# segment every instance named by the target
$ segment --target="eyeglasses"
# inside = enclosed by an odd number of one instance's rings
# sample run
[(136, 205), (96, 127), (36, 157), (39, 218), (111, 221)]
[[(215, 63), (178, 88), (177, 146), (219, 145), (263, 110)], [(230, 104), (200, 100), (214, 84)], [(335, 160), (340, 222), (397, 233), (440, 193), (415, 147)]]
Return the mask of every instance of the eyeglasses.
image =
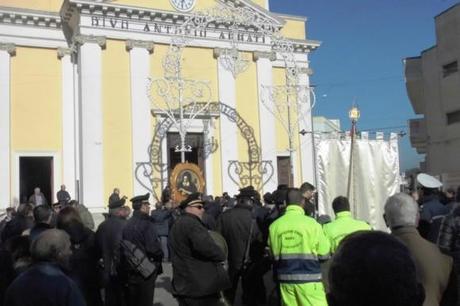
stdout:
[(200, 210), (204, 209), (204, 206), (202, 205), (191, 205), (188, 207), (193, 207), (199, 209)]

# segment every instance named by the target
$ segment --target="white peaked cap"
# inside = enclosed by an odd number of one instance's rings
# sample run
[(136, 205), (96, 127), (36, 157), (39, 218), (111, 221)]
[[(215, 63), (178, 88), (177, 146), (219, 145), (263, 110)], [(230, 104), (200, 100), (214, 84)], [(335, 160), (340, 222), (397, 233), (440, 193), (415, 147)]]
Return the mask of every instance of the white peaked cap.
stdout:
[(443, 184), (437, 179), (436, 178), (425, 173), (421, 173), (417, 175), (417, 179), (418, 183), (427, 188), (440, 188)]

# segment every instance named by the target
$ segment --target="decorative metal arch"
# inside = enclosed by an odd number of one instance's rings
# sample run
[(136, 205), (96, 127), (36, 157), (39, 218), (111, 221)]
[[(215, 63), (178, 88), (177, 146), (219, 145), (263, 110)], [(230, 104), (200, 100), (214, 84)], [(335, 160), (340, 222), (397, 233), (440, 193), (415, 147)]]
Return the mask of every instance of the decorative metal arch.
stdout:
[[(248, 161), (229, 161), (227, 168), (227, 173), (235, 184), (241, 188), (245, 186), (252, 185), (259, 190), (270, 180), (274, 173), (274, 168), (271, 161), (261, 160), (260, 149), (254, 135), (254, 131), (234, 108), (220, 102), (213, 102), (208, 105), (207, 113), (218, 113), (224, 115), (227, 119), (236, 124), (248, 147)], [(167, 165), (162, 162), (162, 152), (161, 145), (162, 141), (173, 124), (173, 121), (169, 118), (165, 118), (156, 124), (153, 138), (151, 144), (148, 149), (150, 161), (137, 163), (135, 174), (136, 180), (156, 197), (159, 198), (155, 191), (162, 187), (162, 183), (167, 182), (167, 178), (162, 177), (163, 173), (167, 170)], [(218, 146), (207, 143), (205, 143), (204, 154), (207, 157), (216, 151)], [(184, 110), (187, 111), (187, 105)]]

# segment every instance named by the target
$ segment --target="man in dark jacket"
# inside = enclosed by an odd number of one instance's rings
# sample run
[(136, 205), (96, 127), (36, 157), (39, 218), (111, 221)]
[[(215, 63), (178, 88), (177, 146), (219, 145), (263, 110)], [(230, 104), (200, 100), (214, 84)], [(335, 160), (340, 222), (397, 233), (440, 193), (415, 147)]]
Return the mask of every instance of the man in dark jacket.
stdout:
[(1, 234), (1, 242), (5, 242), (9, 239), (22, 235), (24, 231), (29, 230), (33, 225), (33, 205), (29, 204), (20, 204), (17, 209), (17, 212), (12, 218), (5, 226)]
[(230, 282), (222, 264), (227, 259), (223, 252), (216, 244), (201, 220), (204, 210), (204, 202), (200, 193), (194, 193), (187, 197), (179, 206), (185, 211), (176, 221), (171, 229), (169, 238), (172, 255), (173, 279), (172, 284), (173, 294), (178, 300), (180, 306), (212, 306), (219, 305), (219, 292), (230, 287)]
[(35, 264), (29, 269), (20, 275), (11, 285), (6, 292), (5, 305), (12, 306), (35, 306), (39, 305), (56, 306), (85, 306), (86, 304), (82, 295), (76, 284), (68, 277), (63, 272), (61, 267), (66, 265), (71, 253), (70, 247), (71, 245), (69, 237), (64, 231), (51, 229), (44, 232), (33, 241), (31, 247), (31, 253)]
[(63, 183), (63, 185), (61, 185), (60, 190), (57, 192), (56, 196), (58, 203), (62, 203), (60, 204), (66, 206), (71, 199), (71, 198), (70, 194), (66, 191), (66, 187)]
[(124, 216), (124, 209), (125, 199), (118, 200), (109, 204), (109, 217), (100, 224), (96, 232), (96, 242), (99, 255), (102, 259), (103, 265), (102, 279), (105, 290), (105, 306), (120, 306), (124, 305), (123, 292), (123, 286), (118, 273), (118, 266), (120, 263), (120, 242), (122, 238), (122, 232), (127, 222)]
[(155, 230), (155, 227), (149, 215), (150, 212), (149, 193), (141, 196), (137, 196), (131, 199), (133, 211), (134, 210), (132, 218), (128, 220), (122, 234), (122, 239), (127, 240), (133, 244), (143, 252), (158, 268), (156, 271), (146, 278), (145, 278), (136, 270), (129, 266), (127, 262), (121, 262), (126, 269), (123, 276), (126, 287), (126, 297), (128, 305), (145, 306), (153, 306), (155, 283), (158, 273), (161, 273), (161, 263), (163, 255), (158, 237)]
[(168, 245), (168, 241), (169, 229), (172, 222), (172, 211), (166, 208), (163, 203), (159, 202), (155, 205), (156, 209), (151, 212), (151, 217), (154, 224), (157, 235), (161, 241), (161, 245), (164, 256), (164, 261), (169, 261), (170, 259)]
[(52, 224), (54, 220), (55, 215), (53, 211), (50, 206), (46, 205), (41, 205), (34, 208), (33, 213), (35, 225), (31, 228), (29, 237), (31, 241), (38, 237), (43, 231), (53, 228)]
[[(223, 236), (228, 244), (229, 252), (229, 256), (228, 260), (229, 268), (228, 273), (233, 286), (226, 292), (226, 296), (232, 304), (235, 299), (235, 294), (238, 284), (239, 278), (243, 277), (243, 303), (247, 305), (256, 305), (265, 303), (265, 290), (261, 273), (258, 278), (251, 277), (251, 283), (245, 282), (247, 275), (243, 275), (246, 271), (242, 271), (244, 261), (251, 262), (254, 264), (260, 260), (264, 247), (261, 232), (253, 215), (254, 205), (257, 200), (258, 192), (251, 186), (244, 188), (240, 189), (240, 193), (237, 196), (237, 202), (234, 208), (226, 211), (221, 216), (219, 220), (217, 229)], [(250, 258), (250, 255), (258, 255), (257, 258)]]

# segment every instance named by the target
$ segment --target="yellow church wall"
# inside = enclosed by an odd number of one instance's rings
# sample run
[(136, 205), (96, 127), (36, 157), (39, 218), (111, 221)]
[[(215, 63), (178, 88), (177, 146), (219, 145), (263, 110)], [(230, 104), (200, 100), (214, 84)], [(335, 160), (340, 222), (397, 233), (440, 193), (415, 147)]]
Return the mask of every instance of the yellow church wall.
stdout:
[(63, 0), (0, 0), (0, 6), (12, 7), (17, 8), (37, 10), (52, 12), (59, 12), (63, 2)]
[[(213, 56), (213, 50), (211, 49), (186, 47), (183, 51), (182, 58), (182, 77), (186, 79), (208, 81), (211, 91), (211, 96), (210, 98), (212, 102), (218, 101), (217, 63)], [(151, 57), (150, 74), (153, 79), (164, 77), (163, 60), (169, 49), (169, 45), (155, 44), (155, 50)], [(214, 193), (221, 192), (222, 188), (221, 178), (220, 157), (219, 150), (211, 155), (213, 166), (213, 173), (206, 173), (213, 176)], [(158, 108), (158, 105), (165, 107), (164, 100), (157, 95), (155, 91), (152, 91), (152, 97), (154, 101), (151, 108)], [(215, 126), (212, 132), (214, 137), (220, 146), (219, 126), (219, 122), (214, 122)], [(152, 115), (152, 127), (155, 127), (156, 121)], [(156, 194), (162, 194), (159, 187)]]
[[(278, 119), (275, 119), (276, 137), (276, 146), (278, 153), (288, 154), (289, 143), (289, 139), (287, 131)], [(296, 151), (295, 158), (295, 166), (297, 169), (297, 178), (293, 184), (298, 187), (301, 183), (299, 178), (302, 174), (301, 173), (301, 162), (299, 137), (296, 134), (293, 138), (293, 147)], [(276, 86), (281, 86), (286, 84), (285, 68), (272, 68), (273, 84)], [(291, 117), (294, 123), (297, 119), (297, 111), (293, 110), (291, 113)], [(285, 113), (283, 117), (284, 122), (288, 122), (287, 119), (287, 113)]]
[[(176, 11), (176, 9), (172, 6), (170, 1), (168, 0), (117, 0), (116, 4), (133, 6), (146, 8), (151, 9), (155, 9), (169, 11)], [(193, 10), (194, 11), (206, 10), (207, 9), (215, 6), (217, 2), (214, 0), (197, 0)]]
[(282, 17), (284, 18), (286, 22), (281, 31), (282, 34), (286, 37), (296, 39), (306, 39), (305, 24), (305, 22), (303, 21), (290, 19), (286, 17)]
[(108, 198), (114, 187), (119, 187), (123, 195), (131, 196), (133, 192), (132, 146), (130, 82), (130, 71), (129, 54), (125, 48), (125, 41), (107, 40), (106, 47), (102, 52), (102, 89), (103, 111), (103, 145), (104, 167), (104, 199)]
[(46, 49), (17, 47), (15, 56), (11, 57), (11, 143), (12, 151), (61, 151), (62, 147), (62, 82), (61, 63), (57, 56), (57, 51), (53, 49)]
[[(260, 148), (259, 110), (258, 106), (257, 75), (256, 64), (251, 60), (248, 69), (237, 76), (236, 83), (236, 108), (239, 114), (254, 131), (254, 136)], [(240, 161), (249, 161), (248, 150), (248, 146), (247, 142), (238, 129), (238, 135), (237, 139), (238, 145), (238, 155)], [(250, 53), (243, 53), (243, 57), (250, 59), (252, 54)]]
[[(115, 4), (146, 8), (151, 9), (155, 9), (167, 11), (177, 11), (171, 4), (170, 0), (116, 0)], [(204, 11), (214, 7), (219, 3), (215, 0), (196, 0), (196, 3), (192, 11)], [(253, 2), (261, 7), (265, 8), (265, 4), (266, 0), (254, 0)], [(54, 1), (60, 1), (58, 0), (51, 0)], [(7, 0), (10, 1), (15, 1), (13, 0)]]

